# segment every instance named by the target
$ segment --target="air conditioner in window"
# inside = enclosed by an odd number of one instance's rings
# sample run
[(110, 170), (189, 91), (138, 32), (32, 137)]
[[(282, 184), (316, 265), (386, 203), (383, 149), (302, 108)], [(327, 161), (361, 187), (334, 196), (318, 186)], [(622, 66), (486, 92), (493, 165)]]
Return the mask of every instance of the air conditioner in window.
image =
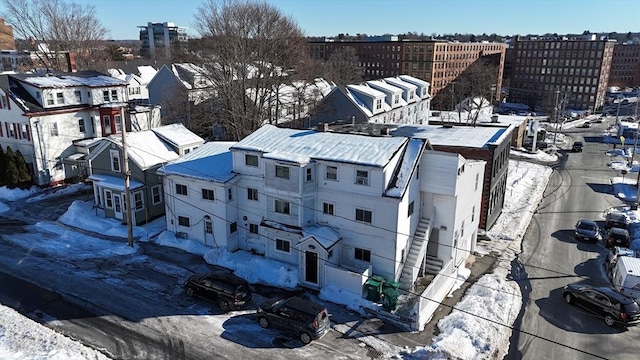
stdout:
[(185, 239), (189, 238), (188, 237), (188, 234), (185, 232), (178, 232), (175, 234), (176, 238)]
[(363, 178), (357, 178), (356, 184), (357, 183), (359, 185), (367, 185), (367, 179)]

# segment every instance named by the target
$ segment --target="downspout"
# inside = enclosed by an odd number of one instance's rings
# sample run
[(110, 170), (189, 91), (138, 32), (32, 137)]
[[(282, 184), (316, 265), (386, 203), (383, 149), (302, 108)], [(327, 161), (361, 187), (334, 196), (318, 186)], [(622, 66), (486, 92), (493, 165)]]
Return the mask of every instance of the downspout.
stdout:
[(42, 172), (46, 170), (48, 173), (48, 163), (46, 160), (46, 156), (45, 151), (43, 147), (43, 143), (41, 130), (39, 124), (40, 126), (40, 119), (38, 118), (32, 119), (34, 118), (29, 118), (29, 122), (32, 123), (33, 128), (35, 128), (38, 145), (38, 149), (40, 153), (39, 157), (33, 157), (37, 160), (39, 159), (41, 163), (41, 166), (38, 166), (37, 163), (35, 164), (38, 171), (38, 184), (41, 185), (42, 183)]

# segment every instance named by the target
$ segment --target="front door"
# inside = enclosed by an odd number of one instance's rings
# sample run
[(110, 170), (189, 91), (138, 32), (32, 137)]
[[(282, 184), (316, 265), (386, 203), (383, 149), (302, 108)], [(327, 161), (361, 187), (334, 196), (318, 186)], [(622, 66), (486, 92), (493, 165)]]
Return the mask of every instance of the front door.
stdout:
[(213, 228), (212, 221), (209, 219), (205, 219), (204, 222), (204, 235), (205, 245), (208, 246), (213, 246), (214, 244)]
[(122, 220), (123, 218), (123, 211), (122, 206), (121, 195), (117, 195), (115, 194), (113, 195), (114, 207), (114, 217), (117, 219)]
[(318, 254), (314, 252), (306, 251), (305, 254), (305, 281), (311, 283), (318, 284)]

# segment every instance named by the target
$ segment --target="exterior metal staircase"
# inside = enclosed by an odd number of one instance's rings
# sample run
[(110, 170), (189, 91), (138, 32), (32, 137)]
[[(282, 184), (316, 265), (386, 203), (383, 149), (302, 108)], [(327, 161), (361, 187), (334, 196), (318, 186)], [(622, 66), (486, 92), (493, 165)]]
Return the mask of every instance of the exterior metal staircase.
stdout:
[[(413, 237), (413, 240), (408, 254), (403, 266), (403, 269), (399, 281), (401, 289), (409, 291), (413, 289), (414, 282), (417, 278), (419, 276), (420, 270), (423, 266), (423, 262), (425, 258), (428, 240), (431, 232), (431, 223), (430, 219), (421, 218), (417, 228)], [(440, 266), (442, 266), (442, 262), (440, 262)]]

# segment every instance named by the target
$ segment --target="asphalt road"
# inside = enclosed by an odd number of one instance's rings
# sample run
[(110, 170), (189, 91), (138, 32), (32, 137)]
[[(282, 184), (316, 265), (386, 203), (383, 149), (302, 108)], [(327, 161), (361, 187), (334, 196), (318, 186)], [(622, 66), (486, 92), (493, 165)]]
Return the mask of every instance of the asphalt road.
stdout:
[(585, 140), (584, 152), (580, 153), (567, 152), (552, 175), (548, 186), (523, 240), (523, 252), (512, 264), (512, 275), (522, 289), (523, 307), (514, 327), (508, 359), (637, 359), (640, 352), (640, 326), (627, 329), (609, 327), (600, 319), (578, 307), (566, 304), (561, 297), (562, 286), (570, 283), (583, 282), (592, 285), (610, 285), (603, 266), (606, 250), (602, 244), (578, 243), (573, 237), (573, 228), (579, 219), (596, 220), (602, 228), (604, 219), (603, 212), (609, 207), (623, 205), (621, 201), (612, 195), (609, 179), (618, 175), (607, 167), (610, 158), (605, 155), (608, 145), (596, 142), (605, 124), (595, 124), (594, 128), (588, 129), (577, 128), (563, 131), (575, 141)]
[[(357, 340), (332, 330), (321, 339), (305, 346), (294, 336), (271, 329), (261, 329), (254, 318), (255, 310), (265, 296), (273, 296), (274, 289), (259, 288), (247, 310), (223, 314), (212, 303), (187, 297), (180, 286), (190, 274), (209, 272), (211, 267), (202, 258), (179, 250), (155, 245), (151, 243), (139, 243), (141, 249), (133, 254), (107, 257), (84, 257), (72, 259), (54, 256), (31, 249), (15, 245), (5, 239), (20, 233), (27, 233), (46, 242), (49, 236), (59, 236), (28, 225), (43, 219), (51, 221), (61, 215), (74, 198), (86, 199), (86, 193), (36, 204), (21, 202), (8, 203), (12, 207), (0, 221), (0, 302), (13, 307), (24, 315), (98, 350), (115, 359), (289, 359), (293, 358), (370, 359), (377, 358), (380, 354)], [(334, 322), (347, 323), (359, 319), (338, 308), (329, 308)], [(108, 236), (104, 241), (113, 241)]]

